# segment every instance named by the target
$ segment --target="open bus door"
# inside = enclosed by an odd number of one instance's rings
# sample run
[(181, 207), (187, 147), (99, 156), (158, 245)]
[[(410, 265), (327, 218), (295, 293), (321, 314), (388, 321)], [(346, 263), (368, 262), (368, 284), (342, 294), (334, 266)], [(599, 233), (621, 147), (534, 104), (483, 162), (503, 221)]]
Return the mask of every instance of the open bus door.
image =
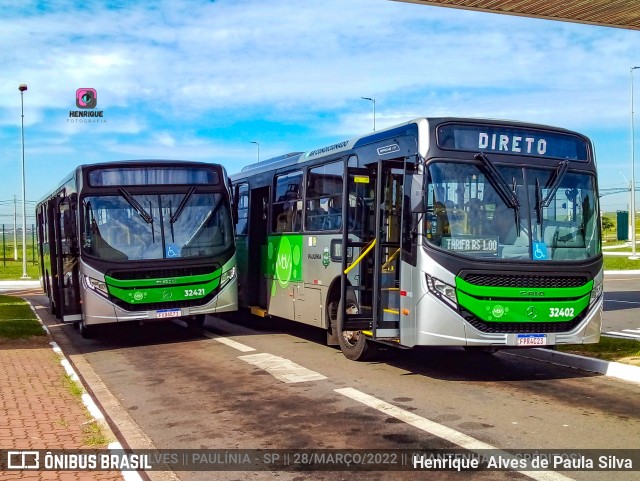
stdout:
[(341, 348), (346, 357), (355, 360), (365, 360), (375, 352), (377, 345), (369, 340), (396, 342), (399, 338), (400, 314), (400, 275), (403, 222), (403, 182), (405, 175), (405, 160), (384, 161), (379, 160), (365, 167), (347, 166), (345, 176), (347, 180), (343, 197), (343, 212), (348, 213), (349, 227), (343, 231), (343, 253), (353, 252), (351, 256), (342, 255), (341, 301), (338, 310), (338, 335)]
[(270, 192), (269, 186), (252, 189), (250, 192), (248, 260), (248, 276), (247, 289), (245, 293), (249, 305), (254, 314), (264, 317), (268, 310), (269, 295), (267, 282), (263, 268), (266, 263), (267, 256), (268, 218), (268, 207)]
[(79, 271), (79, 254), (78, 235), (76, 221), (76, 208), (75, 195), (71, 197), (57, 197), (49, 200), (49, 209), (52, 237), (50, 237), (50, 254), (52, 274), (52, 290), (53, 296), (52, 300), (55, 314), (64, 322), (78, 322), (82, 320), (79, 284), (80, 280)]

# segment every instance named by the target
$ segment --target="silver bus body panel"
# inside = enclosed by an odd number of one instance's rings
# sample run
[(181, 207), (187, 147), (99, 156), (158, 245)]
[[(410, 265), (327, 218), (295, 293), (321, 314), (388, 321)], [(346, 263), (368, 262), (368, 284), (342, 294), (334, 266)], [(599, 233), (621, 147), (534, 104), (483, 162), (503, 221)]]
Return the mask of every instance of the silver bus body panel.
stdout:
[[(431, 261), (427, 253), (419, 249), (418, 264), (422, 269), (412, 269), (420, 279), (413, 277), (414, 285), (419, 287), (419, 292), (412, 293), (419, 296), (415, 305), (415, 323), (413, 327), (408, 319), (401, 324), (401, 344), (408, 347), (419, 345), (426, 346), (444, 345), (455, 346), (491, 346), (516, 347), (517, 333), (487, 333), (477, 330), (448, 305), (429, 292), (426, 283), (426, 273), (451, 285), (455, 285), (455, 275), (436, 263)], [(572, 330), (564, 333), (547, 333), (547, 345), (593, 343), (599, 340), (602, 323), (602, 309), (603, 301), (602, 297), (587, 308), (589, 311), (583, 320)], [(603, 274), (602, 270), (593, 282), (602, 282)], [(406, 302), (410, 309), (412, 302)]]
[[(73, 319), (78, 322), (83, 320), (86, 325), (90, 325), (137, 321), (153, 321), (158, 319), (154, 310), (127, 311), (121, 308), (86, 285), (85, 276), (104, 282), (104, 274), (81, 262), (80, 267), (80, 273), (82, 280), (80, 284), (80, 290), (83, 306), (83, 318)], [(238, 306), (237, 295), (237, 275), (226, 284), (212, 300), (207, 304), (182, 308), (180, 317), (201, 314), (214, 314), (219, 312), (236, 311)], [(158, 320), (167, 320), (165, 317)]]
[(331, 240), (340, 235), (336, 233), (324, 234), (293, 234), (302, 236), (301, 264), (301, 281), (286, 283), (274, 278), (266, 278), (269, 296), (267, 314), (294, 320), (301, 323), (327, 329), (328, 323), (325, 314), (326, 302), (330, 287), (333, 282), (339, 279), (341, 263), (329, 260), (327, 267), (322, 262), (329, 254)]

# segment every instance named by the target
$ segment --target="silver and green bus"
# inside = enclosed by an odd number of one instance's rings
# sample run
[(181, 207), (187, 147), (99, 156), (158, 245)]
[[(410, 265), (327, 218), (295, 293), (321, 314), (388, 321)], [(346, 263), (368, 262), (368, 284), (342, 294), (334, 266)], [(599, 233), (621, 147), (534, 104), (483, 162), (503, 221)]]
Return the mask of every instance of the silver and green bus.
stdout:
[(601, 328), (603, 278), (599, 207), (594, 149), (589, 139), (572, 131), (535, 124), (460, 118), (423, 118), (304, 153), (294, 153), (250, 165), (230, 177), (233, 185), (240, 304), (256, 314), (277, 316), (326, 329), (329, 344), (339, 345), (348, 359), (369, 359), (381, 344), (409, 348), (415, 346), (457, 346), (489, 352), (501, 349), (598, 342)]
[(224, 167), (214, 164), (180, 161), (141, 160), (113, 162), (79, 166), (38, 203), (36, 209), (39, 264), (43, 289), (50, 301), (51, 310), (61, 321), (79, 326), (83, 337), (89, 337), (94, 325), (135, 321), (140, 323), (178, 317), (195, 324), (202, 324), (206, 314), (237, 310), (236, 254), (230, 205), (230, 185)]

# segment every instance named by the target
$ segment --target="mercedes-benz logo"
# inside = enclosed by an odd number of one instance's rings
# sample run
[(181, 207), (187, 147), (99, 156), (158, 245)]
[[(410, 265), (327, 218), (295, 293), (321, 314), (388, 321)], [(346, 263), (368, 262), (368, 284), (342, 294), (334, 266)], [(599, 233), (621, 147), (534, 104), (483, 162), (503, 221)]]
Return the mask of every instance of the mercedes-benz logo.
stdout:
[(535, 306), (529, 306), (526, 311), (527, 316), (531, 319), (535, 319), (537, 316), (538, 312)]

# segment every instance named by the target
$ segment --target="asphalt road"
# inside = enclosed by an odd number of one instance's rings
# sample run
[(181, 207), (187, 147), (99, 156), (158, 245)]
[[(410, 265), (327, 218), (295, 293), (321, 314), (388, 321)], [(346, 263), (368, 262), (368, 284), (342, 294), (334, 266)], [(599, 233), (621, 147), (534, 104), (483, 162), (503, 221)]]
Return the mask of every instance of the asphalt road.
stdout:
[[(232, 323), (209, 316), (203, 330), (191, 330), (171, 322), (104, 329), (95, 339), (85, 340), (70, 326), (55, 326), (54, 320), (44, 315), (65, 351), (89, 364), (119, 403), (112, 419), (131, 419), (157, 448), (177, 449), (292, 448), (425, 449), (487, 446), (502, 449), (614, 449), (637, 448), (640, 437), (640, 385), (503, 353), (493, 356), (470, 354), (459, 348), (422, 348), (405, 351), (388, 350), (378, 362), (359, 363), (346, 360), (338, 349), (324, 345), (324, 333), (312, 328), (273, 319), (244, 318)], [(177, 472), (181, 481), (253, 479), (303, 480), (476, 479), (484, 480), (521, 479), (574, 480), (640, 480), (640, 472), (579, 471), (542, 473), (504, 472), (465, 473), (447, 472), (295, 472), (192, 472)], [(606, 281), (618, 293), (626, 293), (629, 282)], [(42, 295), (30, 298), (35, 304), (48, 304)], [(621, 310), (610, 311), (615, 318)]]
[(604, 311), (602, 332), (607, 333), (614, 333), (619, 336), (633, 337), (640, 340), (640, 274), (632, 275), (626, 274), (622, 275), (610, 274), (605, 275), (604, 291)]

